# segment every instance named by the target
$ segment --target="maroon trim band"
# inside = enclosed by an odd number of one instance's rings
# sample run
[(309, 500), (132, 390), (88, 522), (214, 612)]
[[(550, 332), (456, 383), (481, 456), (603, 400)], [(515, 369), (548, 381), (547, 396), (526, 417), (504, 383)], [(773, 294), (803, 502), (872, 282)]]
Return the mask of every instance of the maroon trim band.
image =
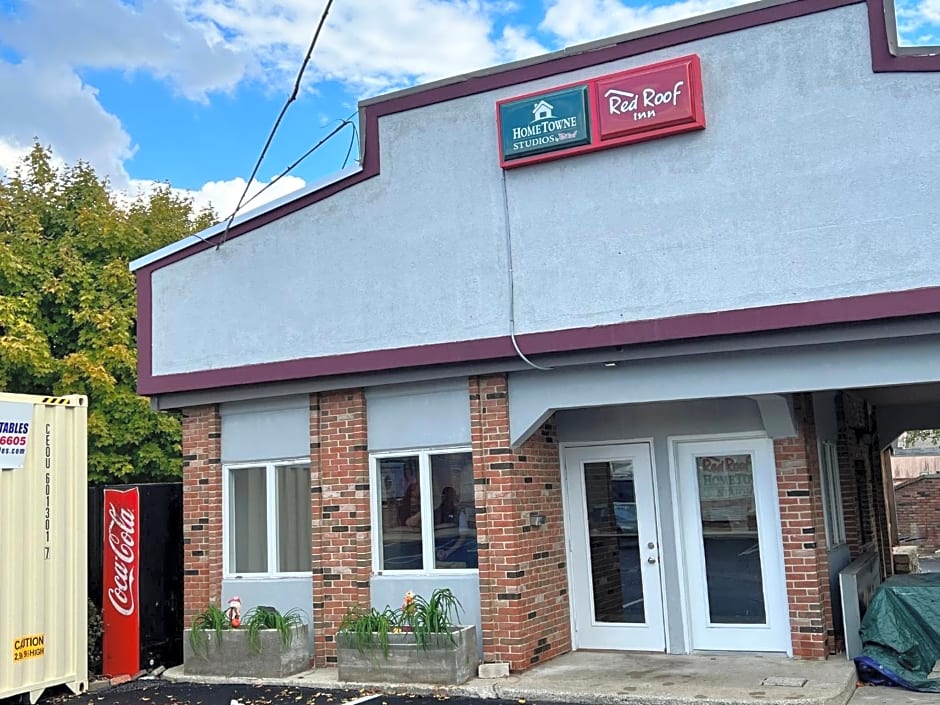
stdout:
[[(710, 313), (694, 314), (658, 319), (519, 335), (516, 340), (527, 355), (534, 355), (715, 336), (759, 332), (940, 313), (940, 286), (911, 290)], [(434, 365), (512, 358), (515, 354), (510, 337), (498, 337), (301, 359), (194, 372), (156, 376), (149, 375), (150, 359), (141, 352), (138, 391), (145, 395), (214, 388)]]

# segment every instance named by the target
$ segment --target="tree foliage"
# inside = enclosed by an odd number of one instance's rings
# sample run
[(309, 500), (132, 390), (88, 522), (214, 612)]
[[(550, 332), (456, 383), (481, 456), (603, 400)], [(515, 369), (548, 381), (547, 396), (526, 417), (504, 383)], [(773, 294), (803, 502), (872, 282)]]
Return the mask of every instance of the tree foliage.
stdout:
[(49, 150), (36, 144), (12, 177), (0, 182), (0, 391), (60, 395), (77, 393), (89, 396), (89, 480), (93, 483), (153, 481), (177, 478), (181, 471), (179, 418), (150, 410), (149, 400), (136, 394), (136, 299), (134, 275), (128, 270), (128, 262), (213, 223), (212, 212), (193, 213), (192, 201), (176, 196), (167, 184), (129, 203), (121, 202), (89, 165), (83, 163), (57, 168)]
[(935, 447), (940, 445), (940, 429), (926, 429), (922, 430), (912, 430), (904, 432), (899, 439), (900, 447), (905, 448), (928, 447)]

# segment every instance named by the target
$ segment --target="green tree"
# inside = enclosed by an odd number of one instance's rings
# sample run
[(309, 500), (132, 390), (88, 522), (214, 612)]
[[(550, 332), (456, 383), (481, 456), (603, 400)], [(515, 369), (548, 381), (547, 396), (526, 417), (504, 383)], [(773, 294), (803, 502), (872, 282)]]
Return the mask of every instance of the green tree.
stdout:
[(134, 277), (127, 262), (212, 224), (215, 215), (208, 211), (195, 214), (190, 200), (176, 196), (167, 184), (129, 203), (120, 202), (104, 181), (85, 162), (56, 169), (50, 150), (36, 145), (11, 177), (0, 183), (0, 391), (40, 394), (87, 394), (89, 398), (89, 481), (95, 483), (153, 481), (177, 478), (181, 472), (179, 418), (150, 410), (149, 400), (136, 394), (136, 298)]

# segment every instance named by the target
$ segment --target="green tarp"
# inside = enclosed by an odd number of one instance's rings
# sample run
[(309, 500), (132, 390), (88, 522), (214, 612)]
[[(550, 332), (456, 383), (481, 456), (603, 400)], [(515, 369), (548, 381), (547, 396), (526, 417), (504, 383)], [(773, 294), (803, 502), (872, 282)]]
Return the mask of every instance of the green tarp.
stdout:
[(872, 669), (898, 685), (919, 691), (940, 692), (940, 673), (933, 671), (940, 656), (940, 573), (893, 576), (883, 583), (872, 598), (861, 624), (860, 634), (863, 646), (862, 656), (855, 659), (861, 678), (867, 681)]

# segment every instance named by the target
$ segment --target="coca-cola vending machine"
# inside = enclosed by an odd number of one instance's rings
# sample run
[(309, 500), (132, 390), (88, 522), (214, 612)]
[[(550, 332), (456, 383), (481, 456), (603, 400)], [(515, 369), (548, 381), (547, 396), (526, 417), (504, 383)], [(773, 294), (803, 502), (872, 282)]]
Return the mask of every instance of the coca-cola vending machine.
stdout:
[(124, 674), (131, 675), (157, 665), (168, 667), (182, 663), (182, 487), (180, 483), (155, 483), (89, 489), (89, 528), (90, 534), (89, 569), (90, 595), (99, 598), (103, 624), (101, 673), (111, 677)]
[(140, 671), (140, 614), (139, 610), (140, 538), (140, 500), (138, 487), (125, 490), (104, 489), (104, 512), (103, 603), (102, 614), (104, 626), (102, 650), (103, 672), (111, 676), (132, 675)]

